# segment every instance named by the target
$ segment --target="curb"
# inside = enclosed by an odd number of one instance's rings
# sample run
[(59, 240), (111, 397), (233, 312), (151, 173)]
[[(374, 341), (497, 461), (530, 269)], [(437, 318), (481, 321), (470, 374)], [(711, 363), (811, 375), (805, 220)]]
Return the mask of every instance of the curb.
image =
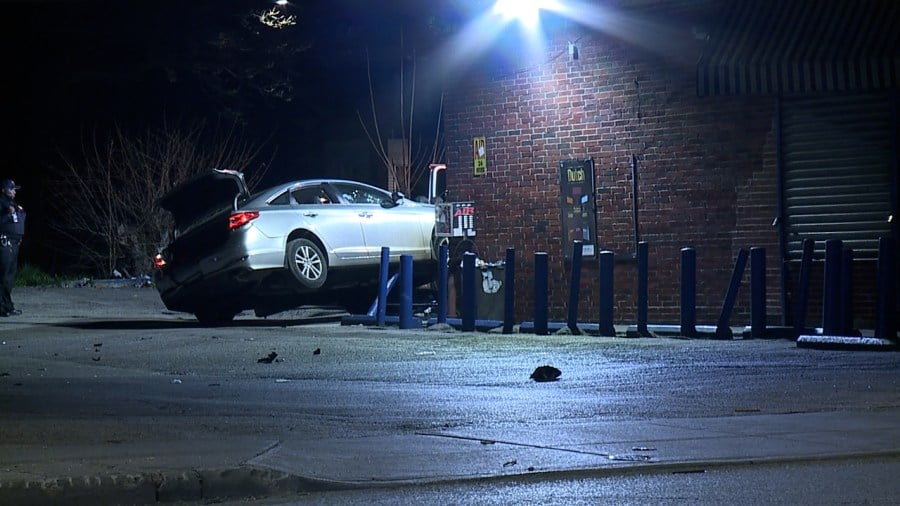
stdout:
[(23, 505), (27, 504), (89, 506), (100, 504), (148, 504), (210, 501), (264, 496), (273, 497), (308, 492), (321, 492), (364, 488), (360, 485), (308, 478), (268, 469), (246, 467), (242, 468), (185, 471), (167, 474), (155, 472), (136, 474), (74, 477), (0, 483), (0, 503)]
[(812, 463), (832, 461), (889, 458), (900, 458), (900, 450), (740, 459), (716, 459), (674, 462), (638, 462), (623, 466), (578, 468), (504, 474), (417, 480), (377, 481), (362, 483), (323, 480), (294, 475), (276, 470), (248, 467), (177, 472), (169, 474), (152, 472), (140, 474), (74, 477), (42, 480), (0, 483), (0, 504), (24, 504), (88, 506), (103, 504), (207, 503), (232, 500), (286, 497), (304, 493), (391, 488), (424, 485), (431, 486), (513, 481), (538, 481), (599, 478), (640, 474), (686, 474), (701, 473), (720, 468)]

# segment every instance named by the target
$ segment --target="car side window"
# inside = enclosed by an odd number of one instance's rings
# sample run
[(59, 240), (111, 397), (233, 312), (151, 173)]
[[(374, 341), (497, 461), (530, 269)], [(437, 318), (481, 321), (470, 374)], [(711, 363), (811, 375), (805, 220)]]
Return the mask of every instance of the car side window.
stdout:
[(344, 183), (340, 183), (335, 185), (340, 193), (342, 198), (349, 203), (358, 204), (365, 204), (380, 205), (387, 197), (384, 193), (361, 186)]
[(328, 204), (333, 202), (321, 186), (314, 186), (312, 187), (306, 187), (297, 189), (292, 192), (294, 200), (299, 204), (303, 205), (316, 204)]
[(268, 202), (269, 205), (288, 205), (290, 202), (290, 197), (288, 192), (284, 192), (279, 195)]

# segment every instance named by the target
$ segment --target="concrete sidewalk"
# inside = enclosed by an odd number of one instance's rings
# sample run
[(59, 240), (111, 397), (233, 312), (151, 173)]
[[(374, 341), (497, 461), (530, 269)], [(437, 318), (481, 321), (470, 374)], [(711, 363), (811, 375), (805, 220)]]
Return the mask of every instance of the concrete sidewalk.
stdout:
[(158, 502), (195, 502), (254, 496), (285, 496), (293, 493), (525, 475), (547, 477), (599, 476), (627, 472), (689, 472), (722, 465), (814, 461), (832, 458), (876, 456), (900, 458), (900, 408), (889, 407), (867, 411), (743, 415), (715, 418), (559, 423), (548, 426), (520, 426), (512, 430), (465, 428), (372, 437), (309, 440), (299, 437), (276, 440), (247, 437), (225, 441), (212, 440), (199, 433), (192, 440), (110, 444), (103, 446), (37, 446), (5, 445), (0, 448), (0, 504), (152, 504)]

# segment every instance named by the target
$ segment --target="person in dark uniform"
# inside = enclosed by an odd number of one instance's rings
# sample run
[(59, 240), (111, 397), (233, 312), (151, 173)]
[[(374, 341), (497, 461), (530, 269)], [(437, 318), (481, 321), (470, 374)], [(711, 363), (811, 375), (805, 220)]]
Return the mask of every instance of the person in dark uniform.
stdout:
[(2, 282), (2, 292), (0, 292), (0, 317), (5, 317), (21, 314), (21, 310), (15, 308), (11, 295), (15, 282), (17, 270), (17, 260), (20, 244), (24, 235), (25, 221), (25, 212), (15, 201), (16, 191), (20, 188), (12, 179), (4, 179), (0, 185), (0, 282)]

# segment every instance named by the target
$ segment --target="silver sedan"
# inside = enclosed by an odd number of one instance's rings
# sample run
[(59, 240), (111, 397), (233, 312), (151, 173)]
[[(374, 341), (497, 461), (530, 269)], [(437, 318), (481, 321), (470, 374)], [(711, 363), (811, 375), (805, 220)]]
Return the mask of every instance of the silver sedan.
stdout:
[(435, 222), (434, 206), (413, 201), (361, 182), (335, 179), (314, 179), (289, 182), (250, 195), (241, 172), (213, 170), (176, 187), (160, 201), (160, 206), (172, 214), (175, 224), (173, 238), (155, 259), (157, 267), (155, 283), (163, 301), (170, 310), (192, 313), (205, 325), (228, 322), (241, 310), (252, 309), (262, 316), (307, 303), (332, 303), (336, 295), (351, 293), (350, 309), (367, 307), (372, 301), (382, 247), (389, 247), (392, 265), (398, 264), (401, 255), (408, 254), (413, 258), (416, 283), (426, 282), (432, 275), (435, 258), (433, 245)]

